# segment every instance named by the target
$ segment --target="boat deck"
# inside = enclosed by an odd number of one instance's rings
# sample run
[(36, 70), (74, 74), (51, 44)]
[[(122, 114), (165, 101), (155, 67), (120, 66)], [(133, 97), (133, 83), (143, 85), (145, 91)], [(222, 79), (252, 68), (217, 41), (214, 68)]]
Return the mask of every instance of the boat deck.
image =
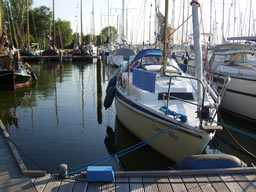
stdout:
[(137, 171), (115, 172), (115, 181), (110, 183), (94, 183), (86, 181), (86, 172), (76, 175), (74, 175), (66, 179), (60, 179), (57, 175), (47, 174), (43, 171), (28, 171), (22, 162), (17, 152), (8, 140), (8, 136), (0, 120), (0, 125), (3, 130), (0, 134), (0, 191), (33, 191), (38, 192), (61, 191), (66, 191), (70, 192), (83, 191), (89, 192), (94, 191), (111, 192), (115, 191), (126, 192), (139, 192), (156, 191), (160, 192), (181, 191), (245, 191), (256, 191), (256, 167), (226, 169), (184, 170), (149, 171)]

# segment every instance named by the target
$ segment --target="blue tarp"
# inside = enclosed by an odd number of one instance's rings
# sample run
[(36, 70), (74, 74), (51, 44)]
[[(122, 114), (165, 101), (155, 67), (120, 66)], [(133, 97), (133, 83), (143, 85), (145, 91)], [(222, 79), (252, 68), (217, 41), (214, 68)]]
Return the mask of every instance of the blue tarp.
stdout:
[(139, 69), (133, 69), (133, 76), (132, 81), (133, 85), (143, 90), (148, 91), (154, 93), (155, 91), (156, 73), (148, 71), (146, 71)]

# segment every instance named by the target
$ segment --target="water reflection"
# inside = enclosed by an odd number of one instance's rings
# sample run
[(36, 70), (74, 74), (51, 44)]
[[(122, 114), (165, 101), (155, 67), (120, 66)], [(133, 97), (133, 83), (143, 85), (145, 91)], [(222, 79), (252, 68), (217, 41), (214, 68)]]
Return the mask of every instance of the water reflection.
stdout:
[[(157, 152), (152, 149), (148, 146), (145, 146), (124, 156), (118, 158), (119, 162), (119, 166), (121, 170), (126, 170), (124, 171), (133, 170), (165, 170), (170, 168), (173, 164), (166, 158)], [(106, 136), (104, 142), (109, 153), (109, 154), (113, 154), (128, 148), (137, 144), (141, 141), (135, 137), (135, 136), (124, 127), (116, 116), (115, 126), (115, 130), (108, 126), (106, 130)]]

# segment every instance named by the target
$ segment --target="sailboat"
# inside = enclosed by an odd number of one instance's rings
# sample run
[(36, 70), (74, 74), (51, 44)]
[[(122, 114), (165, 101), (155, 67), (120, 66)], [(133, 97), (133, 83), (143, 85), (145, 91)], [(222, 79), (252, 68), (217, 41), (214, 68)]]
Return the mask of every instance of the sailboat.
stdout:
[(30, 84), (31, 80), (32, 70), (28, 63), (24, 65), (23, 66), (22, 62), (19, 57), (19, 53), (18, 52), (18, 57), (14, 56), (11, 51), (9, 47), (8, 38), (7, 40), (7, 35), (4, 31), (2, 34), (2, 27), (1, 18), (0, 21), (0, 71), (0, 89), (15, 89), (21, 87), (27, 86)]
[[(20, 55), (23, 56), (39, 56), (39, 54), (35, 51), (31, 50), (30, 43), (30, 37), (29, 22), (29, 5), (28, 0), (26, 0), (27, 17), (27, 45), (26, 49), (20, 51)], [(31, 60), (35, 61), (39, 61), (39, 58), (23, 58), (23, 61), (26, 61), (24, 60), (29, 61), (27, 60), (31, 61)]]
[[(53, 35), (52, 40), (49, 34), (47, 37), (48, 39), (48, 49), (43, 52), (42, 55), (45, 56), (58, 56), (58, 51), (55, 45), (56, 45), (55, 42), (55, 0), (53, 0)], [(51, 60), (58, 60), (59, 62), (59, 58), (51, 58)]]
[[(216, 114), (220, 103), (220, 95), (213, 89), (209, 85), (203, 78), (202, 73), (202, 60), (200, 48), (200, 37), (197, 5), (193, 3), (193, 18), (195, 47), (197, 47), (196, 61), (198, 65), (197, 77), (193, 77), (186, 74), (181, 71), (176, 62), (171, 58), (167, 58), (166, 44), (164, 51), (157, 49), (147, 49), (140, 51), (129, 65), (125, 66), (121, 66), (120, 72), (109, 83), (107, 90), (107, 97), (105, 98), (104, 105), (109, 102), (112, 103), (111, 99), (114, 94), (117, 116), (121, 123), (137, 137), (141, 140), (148, 141), (150, 137), (152, 142), (148, 142), (149, 146), (176, 163), (191, 155), (200, 154), (215, 134), (216, 131), (222, 128), (216, 124), (217, 118)], [(167, 36), (168, 0), (165, 1), (165, 40)]]
[[(118, 48), (112, 52), (113, 53), (108, 56), (108, 60), (107, 63), (110, 64), (114, 65), (115, 67), (119, 67), (121, 66), (123, 62), (127, 62), (131, 61), (134, 57), (135, 56), (135, 52), (132, 48), (128, 46), (125, 36), (125, 26), (124, 15), (125, 9), (124, 4), (125, 6), (125, 0), (122, 0), (122, 26), (121, 39), (122, 43), (119, 48)], [(126, 19), (128, 19), (127, 17)], [(126, 27), (127, 29), (127, 26)]]
[(92, 56), (91, 58), (92, 54), (90, 52), (88, 47), (83, 44), (83, 22), (82, 18), (83, 18), (82, 0), (80, 0), (80, 19), (81, 29), (80, 40), (80, 44), (78, 49), (73, 49), (72, 54), (72, 60), (75, 61), (83, 61), (90, 62), (91, 64), (92, 60)]

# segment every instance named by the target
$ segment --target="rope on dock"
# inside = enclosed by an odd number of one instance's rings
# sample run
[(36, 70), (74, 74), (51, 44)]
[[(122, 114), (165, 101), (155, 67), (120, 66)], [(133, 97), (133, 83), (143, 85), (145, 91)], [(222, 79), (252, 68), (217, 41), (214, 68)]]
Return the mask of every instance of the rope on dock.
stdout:
[(80, 172), (86, 170), (88, 166), (93, 165), (99, 165), (112, 160), (115, 158), (117, 158), (125, 155), (136, 150), (141, 148), (150, 143), (154, 141), (160, 137), (168, 133), (178, 127), (185, 123), (186, 122), (180, 121), (179, 122), (174, 124), (173, 126), (169, 127), (165, 130), (151, 137), (132, 146), (118, 152), (108, 156), (102, 158), (79, 166), (68, 169), (72, 172), (69, 172), (66, 176), (75, 174)]

